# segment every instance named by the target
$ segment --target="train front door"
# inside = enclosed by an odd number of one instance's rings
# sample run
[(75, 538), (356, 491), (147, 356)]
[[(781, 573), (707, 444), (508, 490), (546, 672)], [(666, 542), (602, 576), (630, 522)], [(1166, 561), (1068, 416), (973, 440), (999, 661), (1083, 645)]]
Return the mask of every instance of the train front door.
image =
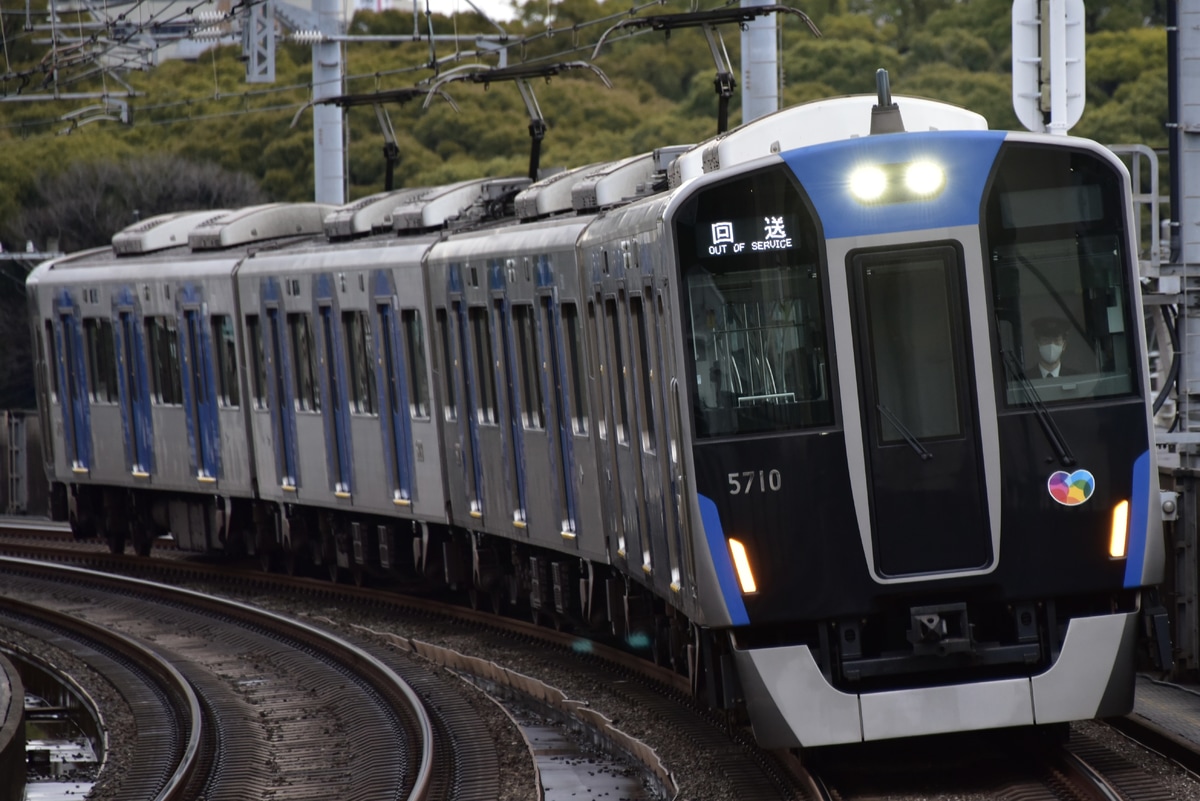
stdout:
[(959, 248), (949, 245), (852, 253), (848, 261), (856, 311), (856, 343), (860, 396), (870, 483), (875, 569), (883, 577), (986, 568), (994, 559), (984, 493), (973, 370), (967, 359), (971, 339), (965, 322), (963, 261)]

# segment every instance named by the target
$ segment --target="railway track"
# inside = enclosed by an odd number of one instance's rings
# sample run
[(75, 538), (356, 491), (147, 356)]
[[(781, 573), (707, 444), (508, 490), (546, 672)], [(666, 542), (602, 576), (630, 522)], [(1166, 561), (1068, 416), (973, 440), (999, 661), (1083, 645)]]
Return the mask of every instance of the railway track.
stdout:
[[(140, 713), (133, 766), (125, 771), (111, 796), (126, 799), (262, 798), (289, 799), (349, 797), (427, 800), (448, 798), (460, 745), (447, 741), (447, 729), (460, 736), (472, 727), (454, 716), (436, 723), (424, 702), (395, 670), (372, 654), (316, 628), (261, 610), (183, 590), (68, 567), (4, 560), (5, 583), (0, 608), (13, 618), (39, 619), (44, 626), (73, 631), (82, 652), (90, 641), (124, 654), (133, 667), (155, 665), (157, 682), (140, 681), (140, 688), (157, 686), (164, 700), (152, 705), (139, 702), (150, 691), (134, 687), (126, 674), (100, 666)], [(473, 771), (468, 781), (484, 781), (486, 771)], [(170, 777), (163, 781), (141, 778), (160, 774)]]
[(131, 799), (158, 799), (173, 801), (198, 797), (204, 765), (211, 762), (215, 744), (211, 736), (214, 722), (191, 685), (172, 664), (147, 645), (105, 627), (81, 620), (75, 615), (9, 596), (0, 601), (0, 627), (85, 657), (88, 665), (122, 690), (136, 730), (145, 734), (137, 761), (129, 765), (121, 780), (121, 792)]
[[(995, 731), (983, 735), (848, 747), (849, 768), (841, 763), (838, 748), (806, 753), (801, 761), (793, 755), (761, 753), (747, 733), (694, 707), (686, 698), (687, 684), (670, 670), (624, 652), (589, 643), (586, 657), (580, 636), (433, 600), (307, 579), (266, 574), (254, 569), (236, 570), (189, 557), (146, 560), (108, 554), (101, 546), (88, 549), (53, 550), (56, 558), (138, 573), (146, 571), (163, 581), (219, 587), (221, 593), (243, 595), (291, 616), (298, 611), (286, 597), (306, 599), (299, 612), (314, 623), (381, 650), (398, 649), (472, 677), (482, 687), (501, 695), (508, 691), (551, 701), (618, 742), (625, 752), (647, 763), (646, 774), (664, 797), (696, 798), (813, 799), (994, 799), (1006, 801), (1076, 800), (1139, 801), (1174, 797), (1154, 777), (1115, 760), (1076, 731), (1067, 745)], [(658, 719), (673, 733), (675, 742), (656, 753), (637, 740), (642, 725), (627, 712), (608, 725), (599, 710), (638, 709), (641, 720)], [(688, 777), (698, 762), (740, 789), (736, 795), (688, 794)], [(570, 673), (589, 689), (566, 694), (532, 679), (533, 675)], [(0, 541), (0, 551), (44, 552), (44, 546)], [(509, 656), (474, 659), (462, 655), (477, 649), (491, 655), (507, 651)]]
[[(687, 680), (672, 671), (620, 650), (592, 642), (581, 652), (581, 636), (436, 600), (332, 583), (324, 580), (262, 573), (259, 569), (232, 569), (226, 564), (214, 565), (190, 556), (150, 560), (108, 553), (102, 546), (64, 547), (60, 535), (50, 532), (48, 542), (0, 540), (0, 552), (27, 558), (62, 560), (72, 564), (145, 576), (176, 585), (196, 585), (226, 594), (241, 595), (265, 606), (276, 602), (281, 613), (296, 615), (295, 604), (280, 598), (303, 598), (306, 614), (317, 624), (334, 629), (361, 644), (374, 641), (373, 648), (397, 648), (458, 672), (474, 672), (484, 685), (497, 683), (555, 707), (560, 714), (612, 741), (613, 749), (647, 765), (645, 783), (670, 798), (679, 792), (674, 775), (636, 736), (640, 726), (627, 714), (616, 715), (613, 722), (592, 711), (583, 693), (565, 694), (528, 676), (544, 670), (570, 675), (623, 708), (634, 710), (639, 718), (670, 722), (689, 758), (713, 763), (736, 791), (727, 796), (746, 800), (812, 797), (777, 759), (757, 748), (747, 732), (730, 726), (694, 704), (688, 696)], [(517, 655), (508, 661), (519, 670), (500, 670), (488, 660), (466, 667), (460, 654), (480, 645), (491, 654), (507, 650)], [(406, 618), (422, 621), (432, 633), (417, 637), (387, 635)], [(466, 636), (476, 645), (453, 648)]]
[(1195, 787), (1181, 795), (1178, 783), (1169, 776), (1173, 768), (1129, 742), (1120, 743), (1112, 728), (1100, 722), (1085, 722), (1069, 727), (1055, 727), (1048, 732), (1015, 730), (973, 733), (823, 749), (806, 754), (806, 765), (831, 799), (838, 801), (907, 801), (943, 799), (974, 801), (1158, 801), (1196, 798)]

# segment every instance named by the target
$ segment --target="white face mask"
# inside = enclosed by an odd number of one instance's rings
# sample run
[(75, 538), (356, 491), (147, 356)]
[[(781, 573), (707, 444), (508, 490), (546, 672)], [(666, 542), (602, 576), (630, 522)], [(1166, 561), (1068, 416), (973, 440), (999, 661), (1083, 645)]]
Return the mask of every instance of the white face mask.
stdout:
[(1059, 359), (1063, 349), (1063, 345), (1052, 343), (1039, 346), (1039, 352), (1042, 362), (1046, 364), (1055, 364)]

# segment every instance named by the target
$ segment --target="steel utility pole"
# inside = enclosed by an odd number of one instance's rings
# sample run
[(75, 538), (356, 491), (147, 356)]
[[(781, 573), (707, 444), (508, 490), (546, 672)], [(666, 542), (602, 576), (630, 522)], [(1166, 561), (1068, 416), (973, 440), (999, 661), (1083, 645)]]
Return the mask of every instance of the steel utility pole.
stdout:
[[(778, 36), (777, 15), (769, 14), (754, 19), (744, 24), (741, 40), (742, 96), (742, 120), (743, 124), (779, 110), (781, 93), (777, 46)], [(747, 8), (771, 4), (775, 0), (741, 0), (741, 8)]]
[(343, 83), (342, 43), (335, 39), (340, 36), (340, 3), (336, 0), (314, 0), (313, 5), (321, 40), (313, 44), (312, 55), (314, 116), (313, 117), (315, 202), (341, 205), (346, 202), (343, 109), (335, 104), (325, 104), (318, 101), (344, 94)]

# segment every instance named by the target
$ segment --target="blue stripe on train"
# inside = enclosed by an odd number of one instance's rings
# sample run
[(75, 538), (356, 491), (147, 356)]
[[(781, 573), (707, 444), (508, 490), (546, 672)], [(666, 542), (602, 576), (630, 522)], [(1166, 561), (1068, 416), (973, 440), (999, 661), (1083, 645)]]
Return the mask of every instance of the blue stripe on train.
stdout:
[[(1006, 133), (997, 131), (934, 131), (917, 133), (878, 135), (815, 145), (786, 152), (781, 156), (798, 178), (815, 205), (827, 239), (832, 239), (977, 224), (983, 190)], [(864, 204), (853, 197), (849, 190), (849, 175), (861, 166), (901, 164), (928, 159), (941, 166), (945, 174), (945, 188), (932, 199), (900, 202)]]
[(714, 502), (705, 496), (698, 494), (697, 499), (701, 515), (701, 519), (717, 578), (733, 625), (745, 625), (750, 622), (734, 571), (728, 545), (725, 538), (718, 511)]
[(1133, 469), (1133, 488), (1130, 506), (1126, 567), (1124, 581), (1124, 587), (1134, 587), (1142, 585), (1142, 580), (1149, 525), (1150, 503), (1150, 454), (1147, 450), (1135, 461)]

